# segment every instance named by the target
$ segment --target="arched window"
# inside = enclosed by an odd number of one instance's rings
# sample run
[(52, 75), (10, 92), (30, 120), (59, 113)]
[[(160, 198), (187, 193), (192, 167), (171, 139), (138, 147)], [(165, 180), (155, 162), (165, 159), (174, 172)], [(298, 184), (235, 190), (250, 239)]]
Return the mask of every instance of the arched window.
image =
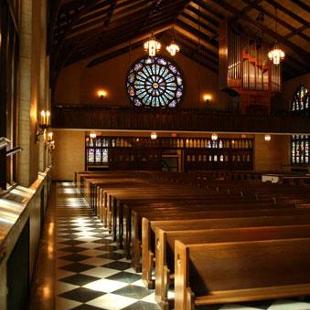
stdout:
[(300, 112), (300, 111), (306, 115), (310, 108), (310, 95), (309, 91), (304, 85), (300, 85), (297, 89), (294, 95), (291, 105), (291, 111), (294, 112)]
[(159, 56), (157, 57), (146, 57), (138, 60), (132, 65), (129, 71), (126, 84), (129, 97), (134, 106), (138, 107), (161, 108), (175, 108), (180, 102), (183, 96), (184, 87), (182, 75), (176, 65), (164, 57)]
[[(291, 164), (294, 165), (304, 165), (304, 164), (308, 165), (310, 162), (309, 148), (310, 144), (310, 135), (293, 135), (291, 138)], [(304, 85), (300, 85), (297, 89), (294, 95), (291, 105), (291, 109), (292, 113), (296, 113), (305, 115), (309, 115), (310, 107), (310, 94), (308, 89)]]

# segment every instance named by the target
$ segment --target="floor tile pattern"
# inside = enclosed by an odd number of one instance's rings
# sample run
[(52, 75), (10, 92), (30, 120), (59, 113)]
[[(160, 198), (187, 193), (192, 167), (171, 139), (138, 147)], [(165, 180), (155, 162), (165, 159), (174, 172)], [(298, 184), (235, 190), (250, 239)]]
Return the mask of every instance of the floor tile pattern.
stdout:
[[(96, 217), (92, 216), (91, 212), (86, 202), (75, 188), (73, 183), (65, 182), (57, 184), (56, 213), (57, 218), (56, 223), (56, 257), (56, 280), (56, 310), (94, 310), (98, 309), (115, 310), (160, 310), (154, 299), (154, 291), (146, 289), (141, 280), (141, 275), (134, 272), (130, 266), (130, 261), (126, 260), (123, 251), (118, 248), (107, 231)], [(282, 300), (235, 304), (217, 305), (197, 308), (201, 310), (310, 310), (310, 297), (296, 300)]]

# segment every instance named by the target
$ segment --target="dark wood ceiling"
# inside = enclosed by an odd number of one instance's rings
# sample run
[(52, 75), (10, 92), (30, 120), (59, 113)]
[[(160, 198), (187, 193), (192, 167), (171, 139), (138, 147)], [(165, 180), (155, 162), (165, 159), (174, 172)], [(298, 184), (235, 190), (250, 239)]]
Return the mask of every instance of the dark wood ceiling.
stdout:
[[(288, 79), (310, 71), (310, 0), (175, 0), (50, 0), (49, 43), (49, 53), (51, 57), (51, 77), (54, 82), (63, 67), (83, 60), (88, 60), (88, 66), (93, 66), (142, 45), (152, 30), (163, 42), (168, 42), (171, 37), (172, 26), (177, 41), (181, 46), (181, 52), (185, 55), (214, 71), (218, 71), (218, 36), (219, 26), (222, 20), (229, 18), (248, 35), (253, 35), (261, 37), (272, 44), (276, 39), (285, 51), (287, 56), (283, 66), (284, 79)], [(277, 31), (274, 30), (277, 20)]]

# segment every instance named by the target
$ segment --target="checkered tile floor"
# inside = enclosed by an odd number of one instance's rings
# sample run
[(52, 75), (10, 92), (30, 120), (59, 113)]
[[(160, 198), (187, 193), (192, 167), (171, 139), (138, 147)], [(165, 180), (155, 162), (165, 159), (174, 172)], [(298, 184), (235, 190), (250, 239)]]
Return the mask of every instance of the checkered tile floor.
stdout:
[[(134, 272), (130, 265), (130, 261), (126, 260), (123, 250), (119, 250), (104, 227), (96, 218), (92, 216), (86, 202), (80, 195), (72, 183), (63, 182), (57, 184), (56, 213), (57, 219), (56, 242), (56, 310), (78, 309), (83, 310), (94, 310), (98, 309), (115, 310), (123, 309), (130, 310), (155, 310), (160, 309), (154, 299), (154, 291), (146, 289), (141, 280), (141, 275)], [(282, 300), (251, 303), (220, 305), (197, 308), (201, 310), (303, 310), (310, 310), (310, 298), (295, 300)]]

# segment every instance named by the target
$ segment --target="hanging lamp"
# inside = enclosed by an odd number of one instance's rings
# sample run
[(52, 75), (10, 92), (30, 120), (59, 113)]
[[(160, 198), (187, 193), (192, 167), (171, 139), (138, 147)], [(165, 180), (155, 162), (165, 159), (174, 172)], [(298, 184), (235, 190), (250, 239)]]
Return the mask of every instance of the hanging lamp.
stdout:
[[(278, 46), (277, 41), (274, 44), (273, 48), (268, 52), (268, 59), (272, 61), (274, 65), (279, 65), (281, 62), (285, 57), (285, 52)], [(277, 9), (275, 6), (275, 32), (277, 35)]]
[(147, 54), (151, 57), (157, 56), (156, 55), (156, 53), (160, 51), (161, 47), (161, 43), (154, 38), (156, 37), (152, 34), (150, 39), (144, 43), (144, 50), (149, 53)]
[(166, 48), (166, 49), (171, 56), (175, 56), (179, 51), (180, 53), (180, 46), (176, 43), (175, 42), (175, 31), (173, 26), (173, 39), (171, 43)]

